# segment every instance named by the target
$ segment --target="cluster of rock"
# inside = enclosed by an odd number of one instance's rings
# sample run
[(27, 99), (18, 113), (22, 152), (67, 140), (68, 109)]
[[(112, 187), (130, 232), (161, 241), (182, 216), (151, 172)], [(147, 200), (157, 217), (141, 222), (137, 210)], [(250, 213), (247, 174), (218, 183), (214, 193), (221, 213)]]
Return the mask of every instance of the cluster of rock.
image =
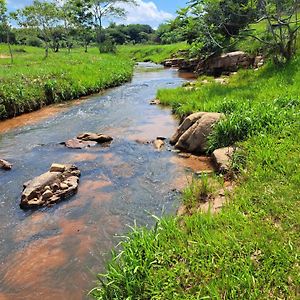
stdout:
[(64, 199), (73, 195), (77, 192), (79, 182), (80, 172), (75, 165), (64, 164), (52, 164), (52, 165), (49, 171), (24, 184), (24, 189), (22, 193), (20, 207), (23, 209), (33, 208), (45, 206), (51, 206), (55, 204)]
[(0, 169), (7, 170), (11, 170), (12, 168), (12, 164), (9, 162), (5, 160), (1, 159), (0, 160)]
[(223, 74), (228, 74), (236, 71), (241, 68), (248, 68), (252, 67), (257, 68), (261, 67), (264, 63), (264, 59), (263, 56), (253, 56), (246, 53), (242, 51), (236, 51), (218, 55), (220, 56), (213, 56), (203, 60), (196, 59), (174, 58), (166, 60), (162, 63), (166, 67), (174, 67), (182, 70), (194, 72), (200, 75), (208, 75), (219, 76)]
[(98, 144), (103, 144), (110, 143), (113, 139), (113, 138), (107, 135), (87, 132), (79, 135), (75, 138), (69, 140), (63, 143), (66, 147), (74, 149), (83, 149), (88, 147), (92, 147)]
[(207, 148), (208, 137), (212, 133), (213, 127), (217, 122), (221, 120), (225, 115), (218, 113), (198, 112), (200, 113), (195, 113), (189, 116), (184, 120), (171, 139), (170, 142), (177, 149), (188, 152), (201, 154), (206, 152)]

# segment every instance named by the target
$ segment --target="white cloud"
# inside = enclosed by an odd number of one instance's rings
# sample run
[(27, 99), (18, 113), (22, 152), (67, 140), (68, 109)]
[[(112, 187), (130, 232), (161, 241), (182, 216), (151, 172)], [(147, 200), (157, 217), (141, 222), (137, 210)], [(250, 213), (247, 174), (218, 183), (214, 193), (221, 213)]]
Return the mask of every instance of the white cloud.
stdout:
[(146, 2), (142, 0), (137, 0), (137, 7), (129, 4), (120, 4), (121, 7), (126, 9), (127, 13), (126, 19), (117, 21), (119, 23), (132, 24), (137, 23), (144, 24), (148, 24), (155, 28), (157, 28), (159, 24), (174, 17), (172, 14), (165, 11), (159, 9), (155, 3), (151, 1), (150, 2)]

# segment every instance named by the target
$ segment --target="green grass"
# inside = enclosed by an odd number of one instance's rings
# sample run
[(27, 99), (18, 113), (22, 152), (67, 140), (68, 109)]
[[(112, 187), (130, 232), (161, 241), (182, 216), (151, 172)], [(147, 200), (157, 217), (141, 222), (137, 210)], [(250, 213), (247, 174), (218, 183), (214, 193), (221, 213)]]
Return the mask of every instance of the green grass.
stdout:
[[(83, 96), (98, 92), (106, 88), (115, 86), (127, 81), (131, 78), (133, 70), (133, 64), (127, 56), (104, 54), (100, 55), (97, 49), (91, 49), (87, 54), (81, 49), (75, 49), (69, 55), (65, 50), (58, 53), (51, 53), (45, 61), (43, 49), (28, 47), (14, 46), (14, 62), (11, 66), (9, 58), (0, 58), (0, 119), (11, 117), (40, 108), (45, 105), (77, 98)], [(6, 45), (0, 45), (0, 55), (8, 55)]]
[[(235, 191), (221, 213), (213, 216), (205, 213), (199, 213), (181, 218), (169, 217), (158, 221), (154, 229), (134, 228), (123, 241), (107, 267), (107, 273), (99, 276), (99, 285), (91, 293), (97, 299), (159, 300), (242, 299), (300, 299), (300, 269), (299, 265), (300, 245), (300, 192), (300, 157), (299, 153), (300, 137), (300, 102), (299, 98), (300, 82), (300, 56), (293, 61), (282, 70), (269, 65), (259, 71), (242, 71), (232, 78), (227, 86), (211, 83), (207, 85), (202, 84), (200, 79), (194, 90), (180, 89), (159, 91), (158, 96), (163, 103), (171, 105), (176, 113), (180, 115), (196, 111), (215, 111), (224, 112), (228, 118), (216, 126), (210, 142), (211, 148), (236, 142), (246, 157)], [(183, 201), (194, 206), (200, 191), (210, 191), (206, 181), (200, 187), (195, 187), (195, 183), (184, 192)]]
[(185, 43), (176, 43), (178, 44), (164, 45), (145, 45), (123, 46), (119, 46), (119, 52), (126, 56), (132, 57), (135, 61), (151, 61), (155, 63), (160, 63), (174, 55), (182, 50), (187, 50), (189, 46)]

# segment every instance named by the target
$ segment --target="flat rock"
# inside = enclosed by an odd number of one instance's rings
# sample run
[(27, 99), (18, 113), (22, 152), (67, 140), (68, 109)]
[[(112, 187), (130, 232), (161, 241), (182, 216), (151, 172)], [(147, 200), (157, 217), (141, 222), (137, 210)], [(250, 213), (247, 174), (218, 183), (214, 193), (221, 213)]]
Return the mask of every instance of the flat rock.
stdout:
[(23, 209), (33, 208), (45, 206), (50, 206), (66, 198), (75, 194), (78, 188), (80, 172), (76, 166), (68, 164), (64, 165), (60, 164), (53, 164), (48, 172), (43, 174), (24, 184), (24, 189), (22, 193), (20, 207)]
[(91, 133), (87, 132), (79, 135), (77, 137), (78, 140), (86, 141), (90, 141), (100, 143), (107, 143), (112, 141), (113, 139), (112, 137), (104, 134)]
[(97, 142), (91, 141), (85, 141), (75, 138), (73, 139), (71, 139), (65, 142), (65, 146), (68, 148), (73, 149), (82, 149), (95, 146), (96, 144), (97, 146)]
[(234, 153), (235, 149), (232, 147), (228, 147), (224, 148), (218, 149), (213, 152), (212, 157), (214, 163), (216, 167), (218, 172), (224, 174), (228, 173), (231, 167), (232, 161), (232, 157)]
[(212, 133), (214, 125), (221, 120), (224, 115), (219, 113), (203, 113), (194, 114), (186, 118), (182, 124), (178, 129), (172, 140), (173, 143), (177, 140), (175, 147), (176, 148), (183, 151), (193, 153), (205, 153), (207, 149), (208, 136)]
[(7, 161), (2, 159), (0, 159), (0, 169), (9, 170), (11, 170), (13, 165)]

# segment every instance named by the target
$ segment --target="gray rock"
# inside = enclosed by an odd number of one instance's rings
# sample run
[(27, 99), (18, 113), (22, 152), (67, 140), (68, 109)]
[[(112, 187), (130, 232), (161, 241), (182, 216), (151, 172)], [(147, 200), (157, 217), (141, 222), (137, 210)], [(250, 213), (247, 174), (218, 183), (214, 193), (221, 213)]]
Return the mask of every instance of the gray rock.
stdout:
[(9, 170), (13, 169), (12, 168), (12, 164), (5, 160), (1, 159), (0, 160), (0, 169)]

